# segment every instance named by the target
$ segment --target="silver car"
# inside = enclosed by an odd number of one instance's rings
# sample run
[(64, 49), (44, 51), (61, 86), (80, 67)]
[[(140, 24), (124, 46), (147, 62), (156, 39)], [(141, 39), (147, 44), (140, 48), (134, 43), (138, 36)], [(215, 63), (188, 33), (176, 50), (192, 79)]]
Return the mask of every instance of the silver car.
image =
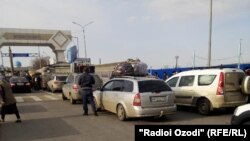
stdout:
[(128, 118), (137, 117), (160, 116), (164, 116), (170, 114), (174, 114), (176, 111), (176, 106), (174, 102), (175, 97), (170, 87), (162, 80), (153, 78), (141, 77), (127, 77), (125, 78), (115, 78), (108, 81), (101, 89), (94, 92), (94, 96), (97, 108), (106, 110), (117, 114), (119, 120), (125, 120)]
[[(82, 98), (82, 97), (79, 92), (80, 88), (79, 83), (79, 78), (81, 74), (82, 73), (73, 73), (69, 74), (66, 80), (66, 84), (63, 85), (62, 92), (62, 99), (65, 100), (70, 99), (70, 103), (73, 104), (77, 103), (75, 102), (83, 99)], [(93, 90), (97, 90), (96, 89), (101, 87), (103, 84), (103, 83), (100, 77), (96, 74), (90, 74), (94, 77), (95, 81), (95, 84), (93, 86)]]
[(66, 81), (67, 75), (55, 74), (56, 75), (52, 75), (49, 81), (47, 82), (48, 90), (52, 91), (54, 93), (56, 91), (61, 91), (64, 84), (65, 82), (66, 84)]

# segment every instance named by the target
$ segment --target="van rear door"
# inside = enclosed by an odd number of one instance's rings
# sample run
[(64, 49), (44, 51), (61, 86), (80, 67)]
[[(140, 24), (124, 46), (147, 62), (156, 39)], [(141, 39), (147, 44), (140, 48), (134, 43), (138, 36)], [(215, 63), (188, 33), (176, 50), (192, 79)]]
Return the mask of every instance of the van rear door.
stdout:
[(238, 103), (236, 102), (241, 102), (246, 101), (246, 96), (242, 94), (241, 87), (242, 81), (245, 75), (243, 72), (226, 72), (225, 75), (225, 79), (224, 98), (226, 99), (224, 99), (226, 103), (234, 102)]

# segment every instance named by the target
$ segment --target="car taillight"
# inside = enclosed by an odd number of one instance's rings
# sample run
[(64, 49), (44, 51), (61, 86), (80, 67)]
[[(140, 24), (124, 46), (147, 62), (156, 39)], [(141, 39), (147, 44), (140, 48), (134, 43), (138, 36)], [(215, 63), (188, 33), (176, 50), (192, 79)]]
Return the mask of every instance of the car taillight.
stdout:
[(73, 89), (78, 89), (78, 85), (76, 84), (74, 84), (73, 87)]
[(224, 93), (224, 73), (222, 72), (220, 72), (219, 83), (217, 88), (217, 92), (216, 95), (223, 95)]
[(14, 86), (16, 85), (13, 83), (10, 84), (12, 88)]
[(133, 106), (141, 106), (141, 102), (140, 93), (137, 93), (134, 97)]

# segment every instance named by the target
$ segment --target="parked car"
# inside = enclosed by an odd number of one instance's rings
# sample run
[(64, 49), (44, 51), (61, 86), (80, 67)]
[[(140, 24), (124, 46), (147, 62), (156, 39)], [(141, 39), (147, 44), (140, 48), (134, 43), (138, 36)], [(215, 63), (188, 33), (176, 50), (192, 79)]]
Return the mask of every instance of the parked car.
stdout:
[(119, 120), (126, 120), (127, 118), (140, 117), (160, 116), (164, 116), (170, 114), (174, 114), (176, 111), (176, 106), (174, 102), (175, 97), (173, 92), (169, 86), (162, 80), (153, 78), (143, 77), (126, 77), (124, 78), (114, 78), (108, 81), (101, 89), (94, 92), (94, 96), (97, 108), (106, 110), (111, 112), (117, 114)]
[(186, 71), (176, 74), (165, 81), (171, 87), (174, 92), (176, 97), (175, 101), (177, 105), (192, 106), (197, 107), (199, 113), (205, 115), (209, 114), (211, 110), (212, 111), (219, 108), (236, 107), (243, 104), (247, 103), (248, 98), (250, 93), (250, 87), (249, 76), (247, 77), (243, 71), (239, 69), (228, 68), (226, 69), (210, 69), (196, 70)]
[(54, 93), (56, 91), (62, 91), (62, 88), (65, 83), (66, 83), (67, 75), (63, 74), (54, 74), (54, 76), (53, 74), (48, 82), (47, 81), (48, 90), (52, 91)]
[[(65, 100), (70, 99), (70, 103), (75, 104), (76, 102), (77, 101), (82, 100), (82, 97), (79, 92), (80, 87), (79, 84), (79, 78), (81, 74), (82, 73), (72, 73), (70, 74), (69, 74), (66, 80), (66, 84), (63, 85), (62, 90), (62, 99)], [(101, 87), (103, 85), (103, 81), (102, 80), (97, 74), (92, 74), (92, 73), (90, 74), (94, 77), (95, 81), (95, 84), (93, 86), (93, 90), (97, 90), (96, 89)]]
[(245, 105), (238, 106), (235, 110), (233, 115), (231, 119), (231, 125), (250, 125), (250, 104), (243, 104)]
[(14, 76), (10, 78), (9, 81), (11, 88), (13, 92), (21, 92), (19, 91), (26, 92), (31, 92), (31, 85), (29, 81), (24, 77), (22, 77)]

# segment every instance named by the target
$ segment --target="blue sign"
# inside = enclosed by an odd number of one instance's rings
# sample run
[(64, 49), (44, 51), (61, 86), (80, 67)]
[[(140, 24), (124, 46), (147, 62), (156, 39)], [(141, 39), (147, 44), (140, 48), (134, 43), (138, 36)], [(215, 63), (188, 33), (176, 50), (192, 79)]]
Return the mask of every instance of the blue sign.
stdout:
[(29, 54), (27, 53), (12, 53), (13, 57), (29, 57)]

